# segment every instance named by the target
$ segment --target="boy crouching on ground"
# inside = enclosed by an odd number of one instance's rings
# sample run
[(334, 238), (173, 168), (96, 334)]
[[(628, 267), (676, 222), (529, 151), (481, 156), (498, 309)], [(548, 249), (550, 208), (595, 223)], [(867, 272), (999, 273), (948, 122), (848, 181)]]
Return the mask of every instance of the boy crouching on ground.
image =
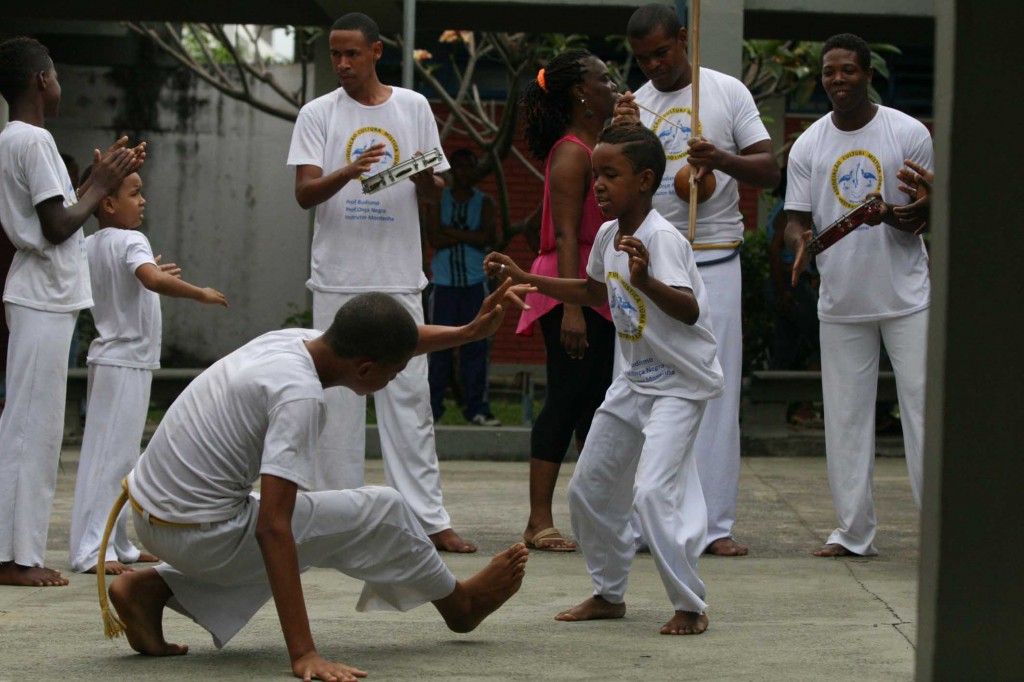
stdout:
[(547, 278), (524, 272), (505, 254), (490, 253), (485, 264), (490, 274), (535, 286), (540, 292), (571, 304), (597, 306), (609, 301), (620, 343), (622, 368), (597, 412), (568, 490), (573, 532), (579, 540), (594, 587), (594, 596), (555, 617), (563, 622), (624, 617), (624, 595), (635, 550), (630, 520), (635, 509), (675, 613), (660, 630), (663, 635), (700, 634), (708, 627), (704, 587), (696, 571), (697, 560), (706, 545), (706, 509), (692, 448), (707, 400), (720, 395), (724, 381), (709, 323), (704, 289), (689, 243), (650, 205), (665, 168), (664, 151), (654, 134), (641, 125), (622, 125), (604, 129), (592, 157), (595, 195), (604, 214), (618, 219), (604, 224), (595, 239), (585, 280)]
[[(313, 484), (317, 446), (326, 410), (324, 391), (338, 387), (364, 395), (382, 389), (403, 369), (412, 356), (488, 337), (496, 331), (505, 315), (501, 301), (519, 304), (528, 287), (511, 288), (509, 281), (486, 299), (476, 319), (463, 327), (417, 326), (402, 306), (384, 294), (366, 293), (341, 306), (327, 332), (290, 328), (262, 335), (205, 370), (173, 403), (126, 483), (140, 540), (168, 563), (118, 576), (109, 593), (133, 649), (149, 655), (184, 655), (188, 648), (164, 640), (161, 616), (166, 605), (188, 616), (209, 631), (218, 647), (224, 646), (272, 595), (276, 606), (294, 674), (302, 679), (353, 680), (367, 673), (320, 657), (313, 642), (299, 574), (312, 567), (333, 568), (366, 582), (356, 610), (387, 609), (408, 610), (430, 600), (453, 631), (468, 632), (519, 590), (529, 552), (519, 543), (497, 554), (487, 567), (465, 582), (456, 580), (400, 494), (386, 486), (305, 493)], [(251, 495), (255, 481), (260, 480), (260, 496)]]

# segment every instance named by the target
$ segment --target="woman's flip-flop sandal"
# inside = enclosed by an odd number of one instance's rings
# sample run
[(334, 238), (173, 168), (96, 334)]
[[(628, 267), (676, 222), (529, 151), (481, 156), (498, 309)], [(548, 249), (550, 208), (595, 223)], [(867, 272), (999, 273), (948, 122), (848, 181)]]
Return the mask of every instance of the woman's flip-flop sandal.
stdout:
[(524, 533), (523, 539), (527, 547), (532, 550), (554, 552), (574, 552), (576, 549), (576, 545), (567, 539), (555, 528), (551, 527), (540, 531), (534, 534), (532, 538), (527, 538)]

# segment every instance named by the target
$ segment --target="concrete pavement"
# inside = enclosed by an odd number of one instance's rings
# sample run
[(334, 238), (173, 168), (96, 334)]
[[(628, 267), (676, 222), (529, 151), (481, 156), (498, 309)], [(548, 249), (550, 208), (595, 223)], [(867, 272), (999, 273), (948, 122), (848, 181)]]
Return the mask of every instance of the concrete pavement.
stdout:
[[(636, 559), (627, 597), (628, 613), (623, 620), (573, 624), (555, 622), (552, 615), (590, 595), (590, 587), (581, 554), (533, 553), (521, 592), (472, 634), (450, 633), (430, 605), (405, 613), (360, 614), (353, 611), (361, 583), (332, 571), (314, 570), (303, 577), (314, 635), (322, 654), (369, 671), (371, 680), (504, 680), (681, 679), (704, 680), (912, 680), (915, 637), (918, 522), (902, 458), (879, 458), (874, 475), (880, 557), (869, 559), (817, 559), (808, 554), (828, 536), (833, 518), (823, 458), (746, 457), (743, 461), (737, 537), (751, 546), (751, 556), (737, 559), (704, 558), (699, 567), (708, 589), (711, 627), (699, 637), (664, 637), (656, 630), (672, 614), (650, 556)], [(73, 680), (278, 680), (290, 678), (286, 652), (272, 604), (265, 607), (225, 650), (217, 652), (204, 630), (172, 612), (164, 621), (168, 640), (190, 644), (190, 655), (169, 660), (134, 656), (124, 640), (103, 640), (93, 576), (74, 575), (66, 588), (0, 588), (0, 681), (45, 678)], [(527, 466), (526, 462), (446, 461), (442, 464), (445, 499), (458, 531), (480, 544), (480, 554), (444, 557), (458, 577), (468, 577), (521, 533), (527, 510)], [(67, 537), (78, 450), (65, 449), (50, 533), (48, 562), (67, 573)], [(556, 517), (566, 533), (569, 527), (564, 491), (572, 466), (567, 464), (556, 497)], [(368, 482), (382, 482), (380, 461), (367, 462)]]

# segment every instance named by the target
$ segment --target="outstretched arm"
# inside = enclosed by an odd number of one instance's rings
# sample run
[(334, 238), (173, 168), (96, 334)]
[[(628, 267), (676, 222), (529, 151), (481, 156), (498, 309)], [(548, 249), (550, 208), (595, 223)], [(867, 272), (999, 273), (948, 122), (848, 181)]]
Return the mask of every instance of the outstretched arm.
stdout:
[[(179, 298), (185, 298), (208, 304), (217, 304), (228, 307), (225, 295), (212, 288), (201, 288), (193, 285), (183, 280), (175, 273), (181, 271), (173, 264), (162, 266), (147, 263), (140, 266), (135, 270), (135, 275), (146, 288), (159, 294)], [(165, 268), (174, 268), (166, 271)]]
[(552, 278), (525, 272), (507, 255), (493, 251), (484, 260), (484, 270), (488, 275), (520, 284), (532, 285), (539, 292), (567, 303), (583, 306), (597, 307), (607, 302), (607, 288), (601, 283), (591, 278), (581, 279)]
[(535, 290), (532, 286), (516, 285), (510, 280), (506, 280), (491, 294), (485, 299), (476, 317), (468, 324), (458, 327), (434, 325), (420, 325), (419, 330), (419, 340), (415, 354), (423, 354), (454, 347), (489, 337), (497, 331), (504, 319), (505, 311), (510, 304), (523, 309), (529, 308), (522, 300), (527, 293)]
[(260, 503), (255, 534), (261, 551), (290, 659), (294, 675), (305, 680), (319, 679), (352, 681), (359, 677), (365, 677), (367, 673), (354, 668), (325, 660), (317, 652), (311, 632), (302, 589), (296, 545), (291, 526), (297, 491), (296, 483), (264, 473), (261, 477)]

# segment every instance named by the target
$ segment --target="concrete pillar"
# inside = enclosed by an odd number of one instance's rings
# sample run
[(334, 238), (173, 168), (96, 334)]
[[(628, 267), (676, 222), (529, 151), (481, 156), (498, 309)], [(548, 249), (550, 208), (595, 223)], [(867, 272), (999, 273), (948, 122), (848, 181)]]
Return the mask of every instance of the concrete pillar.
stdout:
[(1024, 518), (1024, 423), (1021, 396), (1024, 367), (1019, 321), (1024, 232), (1020, 228), (1019, 164), (1024, 155), (1024, 140), (1018, 133), (1020, 108), (1002, 94), (1024, 79), (1024, 63), (1014, 57), (1024, 19), (1024, 4), (1016, 0), (936, 0), (936, 65), (935, 120), (938, 182), (933, 213), (931, 263), (933, 290), (929, 337), (924, 506), (922, 515), (917, 680), (1019, 680), (1024, 670), (1024, 595), (1022, 533)]
[[(700, 65), (737, 77), (741, 75), (743, 30), (744, 0), (702, 0), (700, 9), (701, 13), (701, 24), (700, 28), (701, 46)], [(689, 23), (687, 18), (684, 23)]]

